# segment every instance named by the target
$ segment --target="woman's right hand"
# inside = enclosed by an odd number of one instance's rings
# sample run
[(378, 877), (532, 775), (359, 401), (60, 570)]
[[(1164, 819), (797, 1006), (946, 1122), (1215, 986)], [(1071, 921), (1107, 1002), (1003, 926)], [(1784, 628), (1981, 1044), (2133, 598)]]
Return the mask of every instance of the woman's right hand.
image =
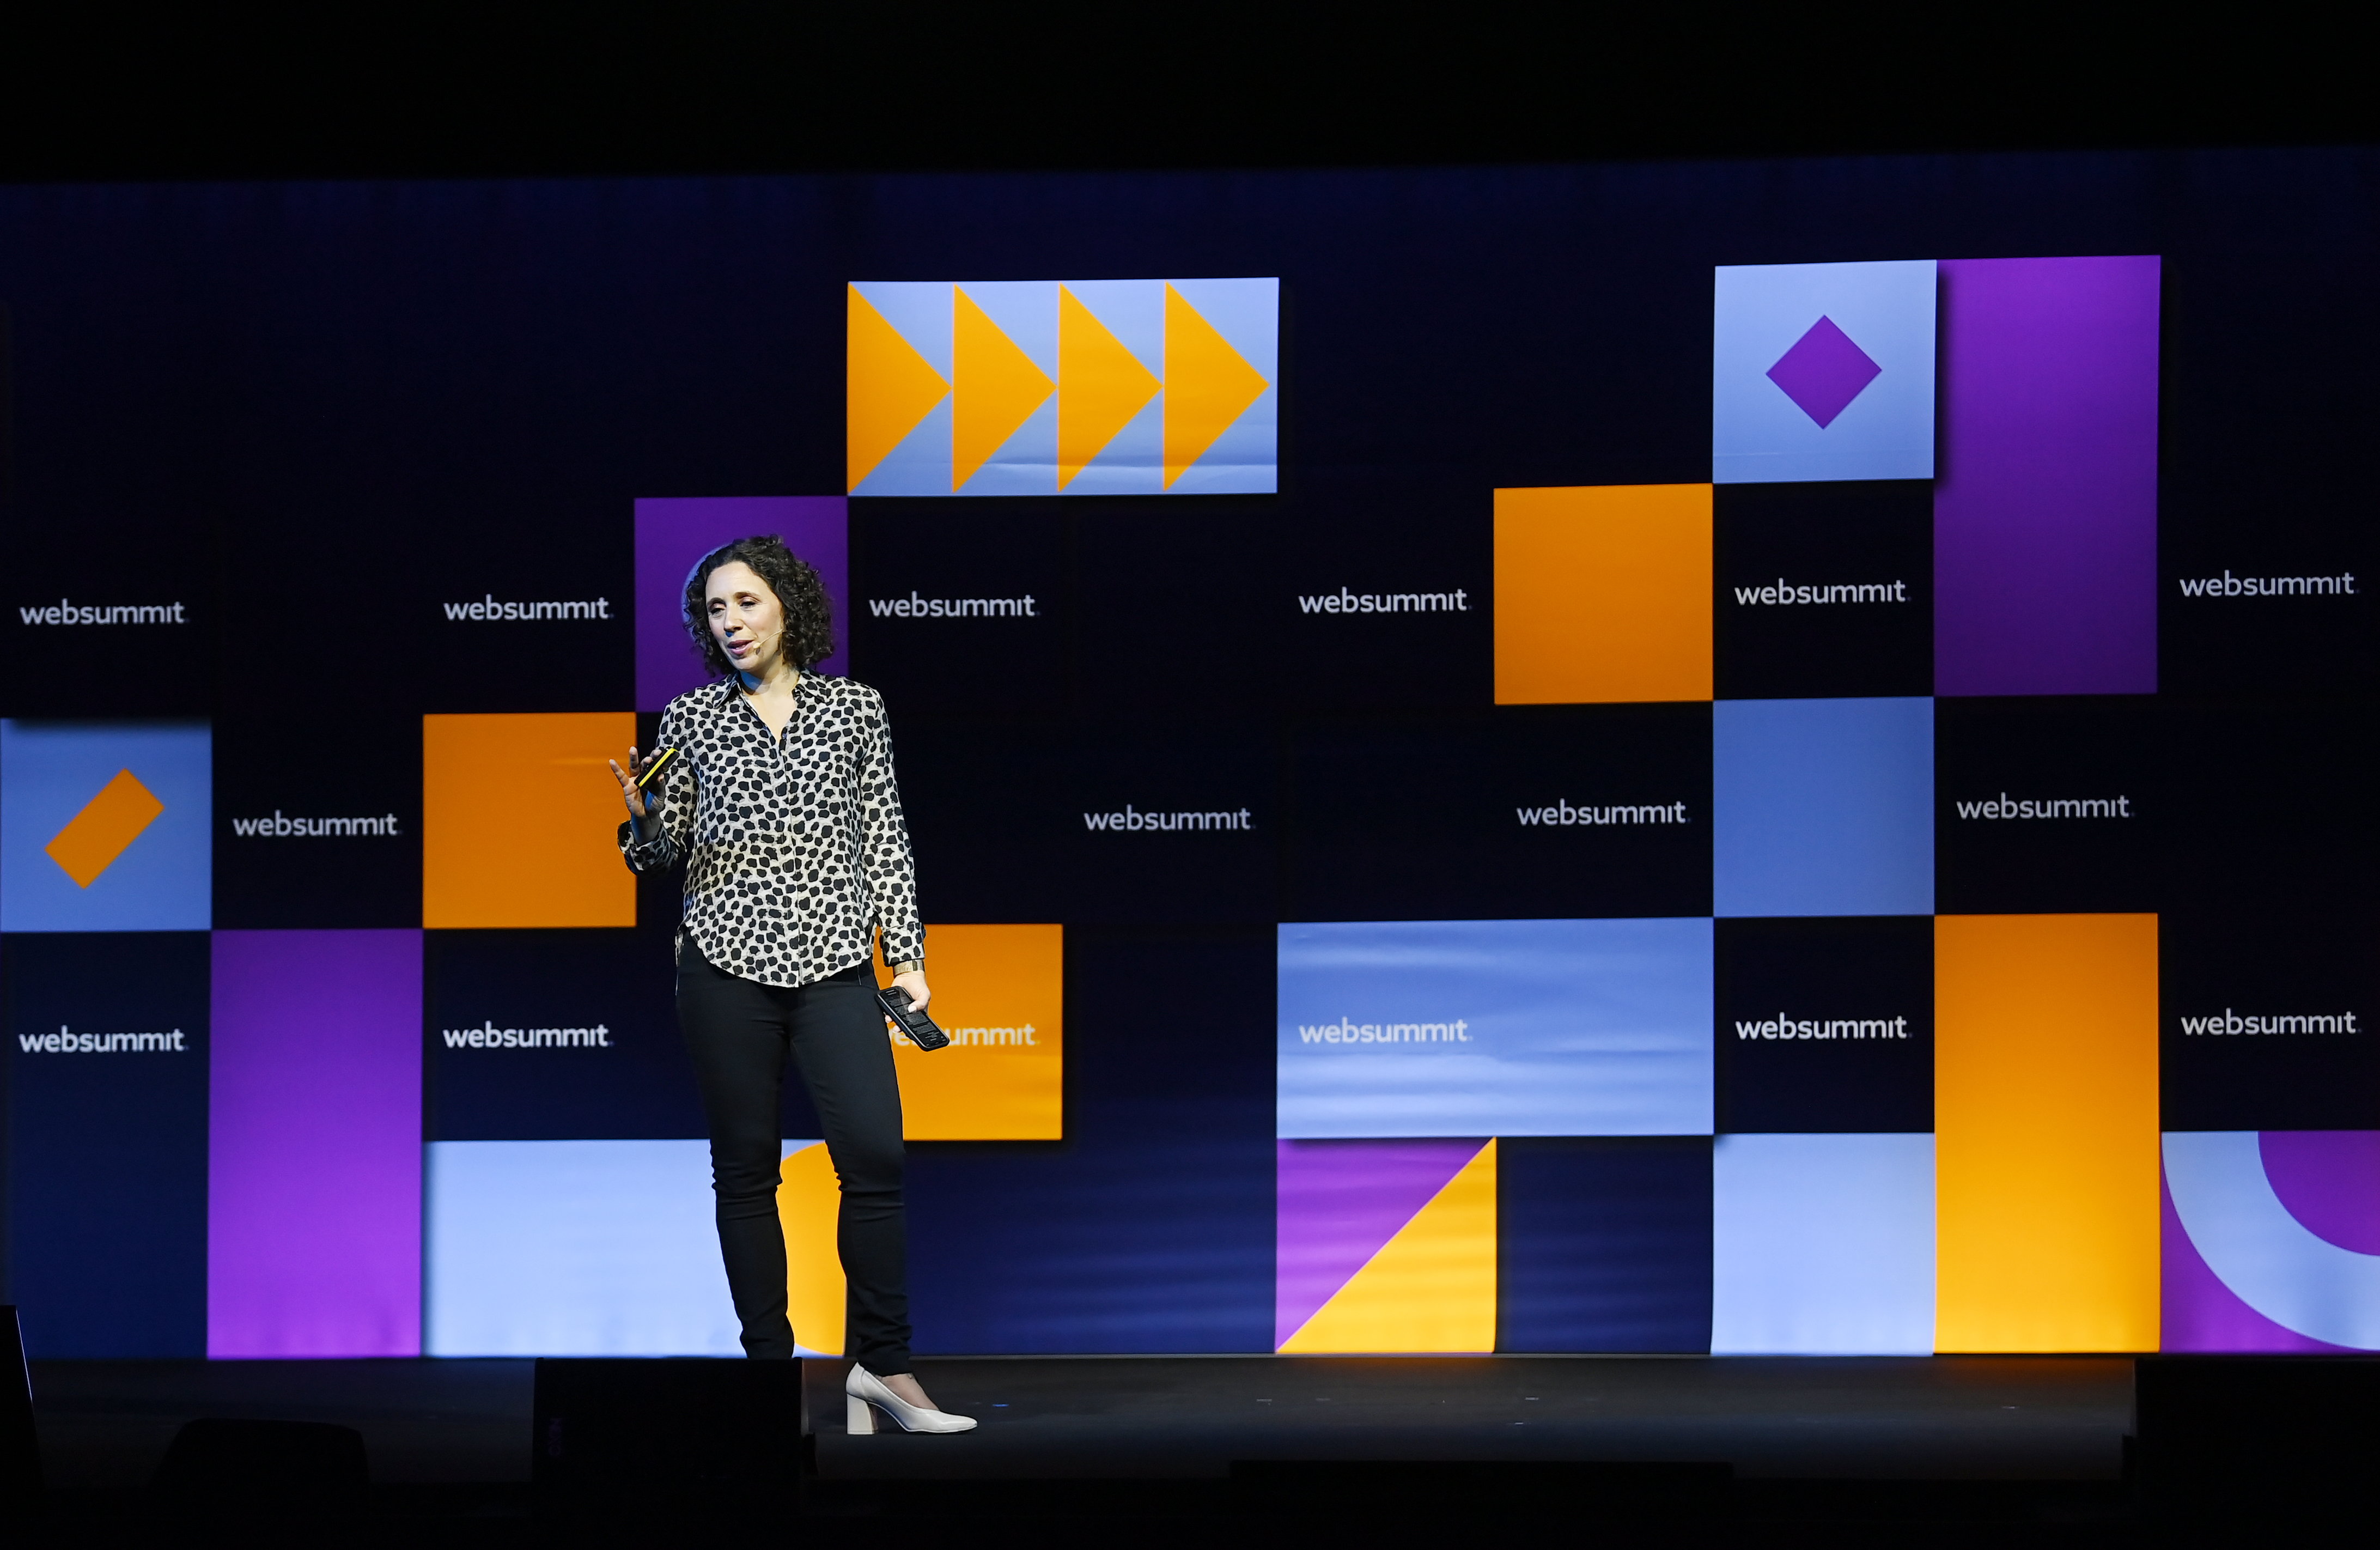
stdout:
[(625, 772), (617, 761), (607, 762), (612, 772), (621, 786), (624, 800), (632, 820), (641, 821), (659, 809), (658, 792), (650, 797), (638, 788), (637, 782), (650, 765), (650, 760), (640, 761), (636, 748), (632, 746), (628, 751), (628, 768)]

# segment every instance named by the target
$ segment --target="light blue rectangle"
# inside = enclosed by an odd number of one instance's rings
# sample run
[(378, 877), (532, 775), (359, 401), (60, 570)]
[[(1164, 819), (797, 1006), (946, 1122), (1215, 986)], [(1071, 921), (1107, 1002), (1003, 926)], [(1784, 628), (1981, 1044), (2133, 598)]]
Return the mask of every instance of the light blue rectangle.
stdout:
[(1935, 1336), (1935, 1141), (1931, 1133), (1893, 1134), (1737, 1134), (1719, 1137), (1714, 1144), (1713, 1349), (1713, 1354), (1932, 1354)]
[[(1712, 470), (1715, 482), (1736, 482), (1929, 479), (1934, 473), (1937, 264), (1933, 260), (1718, 267), (1715, 273)], [(1881, 370), (1830, 423), (1822, 426), (1767, 374), (1823, 318), (1828, 318)]]
[(1714, 909), (1721, 916), (1928, 914), (1934, 908), (1933, 700), (1920, 698), (1722, 701), (1714, 705)]
[(1709, 1135), (1713, 1123), (1713, 931), (1709, 919), (1670, 919), (1284, 924), (1278, 928), (1277, 1133), (1282, 1139), (1519, 1136)]
[[(426, 1146), (424, 1349), (431, 1356), (736, 1356), (742, 1349), (715, 1231), (708, 1142), (686, 1141), (441, 1141)], [(787, 1141), (788, 1153), (810, 1142)]]
[(1279, 279), (1271, 277), (1178, 279), (1168, 282), (1189, 306), (1196, 310), (1269, 385), (1171, 485), (1169, 494), (1270, 494), (1278, 489), (1279, 346)]
[[(1024, 496), (1059, 494), (1058, 429), (1065, 391), (1058, 346), (1059, 281), (933, 282), (853, 282), (856, 289), (953, 388), (850, 493), (864, 496)], [(1164, 336), (1169, 285), (1269, 384), (1194, 460), (1167, 482), (1163, 461), (1164, 389), (1064, 485), (1062, 493), (1081, 495), (1268, 494), (1278, 490), (1280, 346), (1278, 277), (1062, 282), (1161, 384), (1172, 366)], [(955, 491), (953, 438), (954, 409), (965, 390), (954, 372), (954, 309), (961, 291), (1058, 387)]]
[[(0, 721), (0, 929), (11, 932), (96, 932), (207, 930), (212, 923), (212, 732), (204, 722), (79, 722)], [(126, 771), (162, 806), (154, 819), (86, 886), (79, 885), (45, 849), (89, 803)]]

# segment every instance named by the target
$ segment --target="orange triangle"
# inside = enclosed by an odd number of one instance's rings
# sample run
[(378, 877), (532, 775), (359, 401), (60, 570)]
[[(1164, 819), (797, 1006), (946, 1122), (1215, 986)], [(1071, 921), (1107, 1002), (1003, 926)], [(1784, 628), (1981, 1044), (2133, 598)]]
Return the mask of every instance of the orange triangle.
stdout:
[(953, 287), (953, 491), (960, 489), (1056, 389), (1056, 385), (963, 290)]
[(847, 287), (847, 490), (855, 489), (951, 391), (950, 384), (854, 287)]
[(1058, 414), (1058, 486), (1062, 491), (1141, 410), (1163, 385), (1087, 307), (1062, 286), (1059, 294), (1059, 360), (1061, 387)]
[(1163, 485), (1170, 488), (1253, 403), (1270, 384), (1168, 283), (1165, 292), (1165, 399), (1162, 439)]

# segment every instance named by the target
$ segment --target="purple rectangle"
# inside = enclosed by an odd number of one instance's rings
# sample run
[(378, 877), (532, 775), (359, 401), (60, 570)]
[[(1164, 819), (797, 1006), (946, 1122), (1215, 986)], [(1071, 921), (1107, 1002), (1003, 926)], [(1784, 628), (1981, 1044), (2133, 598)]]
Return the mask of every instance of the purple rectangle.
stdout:
[(421, 1352), (422, 934), (419, 930), (216, 932), (212, 937), (208, 1202), (208, 1356), (214, 1358), (414, 1357)]
[(1941, 428), (1936, 485), (1936, 685), (1938, 695), (2149, 693), (2156, 689), (2156, 494), (2160, 267), (2157, 256), (1953, 261), (1941, 262)]
[(683, 592), (692, 568), (706, 553), (735, 539), (762, 534), (780, 534), (795, 555), (819, 571), (833, 610), (836, 650), (818, 668), (830, 676), (848, 672), (848, 531), (846, 497), (822, 496), (643, 498), (636, 501), (635, 620), (638, 710), (658, 711), (671, 699), (710, 677), (684, 623)]

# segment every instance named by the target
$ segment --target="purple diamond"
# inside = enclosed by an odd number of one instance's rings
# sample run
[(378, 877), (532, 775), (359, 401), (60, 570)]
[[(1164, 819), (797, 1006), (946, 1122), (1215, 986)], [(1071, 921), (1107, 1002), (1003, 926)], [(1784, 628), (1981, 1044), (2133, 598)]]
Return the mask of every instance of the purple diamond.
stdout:
[(1823, 316), (1765, 373), (1822, 429), (1828, 427), (1882, 371), (1829, 317)]

